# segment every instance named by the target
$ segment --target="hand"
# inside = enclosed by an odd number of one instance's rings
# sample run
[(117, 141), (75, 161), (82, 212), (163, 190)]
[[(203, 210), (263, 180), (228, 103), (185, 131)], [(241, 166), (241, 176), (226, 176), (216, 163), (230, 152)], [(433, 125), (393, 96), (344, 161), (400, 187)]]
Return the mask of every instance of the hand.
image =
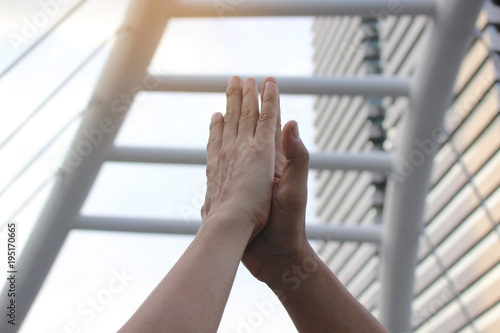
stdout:
[(224, 215), (224, 219), (217, 218), (212, 220), (225, 220), (229, 219), (235, 223), (249, 224), (253, 229), (252, 237), (262, 230), (269, 218), (271, 202), (275, 161), (275, 135), (277, 119), (279, 112), (278, 91), (275, 82), (270, 81), (265, 93), (262, 97), (261, 113), (259, 115), (258, 94), (258, 88), (255, 80), (251, 78), (246, 79), (243, 86), (239, 77), (235, 76), (229, 80), (227, 92), (227, 109), (224, 118), (219, 112), (213, 115), (210, 126), (210, 136), (207, 148), (207, 190), (205, 202), (202, 208), (202, 219), (205, 224), (214, 215)]
[[(262, 281), (267, 282), (275, 272), (284, 266), (288, 266), (293, 262), (301, 262), (302, 258), (309, 255), (312, 250), (306, 238), (305, 231), (305, 212), (307, 197), (307, 182), (309, 153), (299, 137), (297, 122), (293, 121), (286, 123), (281, 134), (280, 119), (278, 115), (275, 143), (275, 177), (270, 216), (265, 228), (258, 234), (248, 246), (242, 258), (243, 263), (255, 277)], [(262, 85), (261, 93), (263, 97), (267, 92), (265, 88), (267, 82), (277, 83), (274, 78), (267, 78)]]

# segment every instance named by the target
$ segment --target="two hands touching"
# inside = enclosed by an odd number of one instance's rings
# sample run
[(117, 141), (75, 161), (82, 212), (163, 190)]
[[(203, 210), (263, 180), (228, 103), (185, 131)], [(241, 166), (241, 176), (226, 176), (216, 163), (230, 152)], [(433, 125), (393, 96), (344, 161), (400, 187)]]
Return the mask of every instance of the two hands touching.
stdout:
[[(240, 260), (255, 277), (264, 282), (275, 292), (290, 316), (299, 332), (386, 332), (377, 320), (355, 299), (317, 255), (306, 239), (305, 230), (305, 212), (307, 192), (308, 153), (299, 136), (297, 123), (293, 121), (286, 123), (281, 132), (279, 93), (276, 80), (270, 76), (263, 81), (261, 89), (261, 104), (259, 113), (259, 93), (256, 81), (249, 77), (243, 82), (235, 76), (229, 79), (227, 93), (227, 109), (225, 115), (216, 112), (211, 119), (209, 141), (207, 147), (207, 192), (202, 211), (202, 224), (195, 238), (174, 266), (119, 332), (124, 333), (151, 332), (216, 332), (220, 322)], [(294, 280), (285, 277), (295, 273)]]
[(288, 122), (281, 131), (279, 94), (276, 80), (270, 77), (263, 81), (261, 91), (261, 110), (259, 114), (258, 88), (255, 80), (249, 77), (243, 82), (237, 77), (231, 77), (227, 91), (227, 109), (224, 117), (219, 112), (213, 115), (210, 126), (210, 136), (207, 148), (207, 193), (202, 212), (202, 221), (209, 221), (212, 215), (224, 214), (233, 215), (232, 223), (241, 223), (248, 224), (252, 230), (250, 241), (242, 257), (243, 263), (256, 278), (265, 282), (274, 274), (276, 266), (290, 266), (290, 260), (296, 260), (303, 256), (308, 256), (311, 250), (305, 234), (305, 212), (307, 196), (307, 182), (309, 153), (299, 137), (298, 124), (294, 121)]

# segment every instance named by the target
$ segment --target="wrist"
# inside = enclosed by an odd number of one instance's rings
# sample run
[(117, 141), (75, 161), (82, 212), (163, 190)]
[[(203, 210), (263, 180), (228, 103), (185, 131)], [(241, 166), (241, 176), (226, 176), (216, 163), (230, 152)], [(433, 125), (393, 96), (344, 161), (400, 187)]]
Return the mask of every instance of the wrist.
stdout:
[(261, 274), (261, 280), (265, 283), (272, 289), (290, 289), (295, 290), (297, 285), (303, 280), (307, 279), (311, 273), (317, 270), (318, 266), (321, 264), (321, 260), (307, 241), (304, 243), (306, 243), (300, 251), (281, 260), (270, 263), (263, 268)]
[(245, 241), (245, 245), (247, 243), (254, 232), (254, 227), (251, 223), (243, 221), (229, 214), (213, 214), (204, 219), (198, 233), (200, 234), (205, 233), (212, 233), (218, 238), (225, 237), (229, 237), (237, 239), (241, 241)]

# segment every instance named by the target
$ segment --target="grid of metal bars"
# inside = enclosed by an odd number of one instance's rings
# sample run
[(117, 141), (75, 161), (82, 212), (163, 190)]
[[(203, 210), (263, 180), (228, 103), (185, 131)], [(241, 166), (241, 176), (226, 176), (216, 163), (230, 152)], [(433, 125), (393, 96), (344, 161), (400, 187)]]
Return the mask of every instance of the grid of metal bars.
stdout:
[[(167, 163), (204, 163), (204, 153), (200, 151), (145, 149), (137, 150), (125, 147), (114, 147), (113, 142), (128, 110), (113, 111), (113, 105), (123, 93), (133, 97), (141, 90), (174, 91), (224, 91), (228, 77), (199, 77), (169, 76), (154, 77), (160, 84), (153, 89), (146, 89), (144, 82), (150, 77), (147, 69), (169, 17), (207, 17), (219, 15), (212, 2), (132, 0), (124, 24), (103, 70), (72, 146), (73, 150), (82, 152), (82, 159), (76, 164), (69, 155), (58, 175), (58, 180), (20, 259), (17, 269), (24, 271), (17, 281), (19, 290), (23, 291), (18, 300), (18, 325), (12, 330), (4, 320), (0, 324), (0, 331), (16, 331), (24, 319), (70, 230), (76, 228), (146, 232), (196, 233), (196, 225), (185, 231), (174, 221), (151, 221), (80, 216), (80, 209), (104, 161)], [(483, 1), (459, 0), (455, 1), (439, 0), (401, 1), (396, 9), (391, 1), (378, 0), (294, 1), (275, 1), (246, 1), (225, 12), (223, 16), (315, 16), (360, 15), (366, 17), (381, 15), (427, 15), (434, 20), (423, 49), (421, 64), (412, 78), (390, 78), (377, 75), (349, 78), (342, 77), (278, 78), (281, 92), (293, 94), (342, 94), (372, 97), (395, 96), (409, 96), (410, 109), (397, 154), (318, 154), (312, 156), (310, 167), (324, 169), (345, 169), (398, 172), (398, 158), (410, 159), (417, 149), (415, 142), (432, 136), (437, 124), (441, 124), (452, 92), (454, 80)], [(431, 175), (433, 156), (428, 156), (403, 182), (391, 180), (386, 198), (382, 229), (375, 227), (367, 228), (322, 226), (308, 229), (308, 237), (324, 239), (380, 243), (382, 258), (381, 280), (382, 286), (381, 321), (392, 332), (409, 331), (418, 240), (422, 225), (424, 204)], [(84, 150), (82, 142), (86, 141), (82, 129), (94, 129), (102, 132), (104, 140), (97, 146)], [(6, 295), (5, 287), (1, 296)]]
[[(500, 244), (498, 236), (499, 206), (499, 157), (500, 133), (498, 113), (498, 53), (500, 42), (497, 29), (500, 15), (499, 7), (487, 0), (476, 22), (476, 40), (470, 42), (453, 90), (453, 99), (450, 103), (445, 117), (446, 141), (441, 144), (435, 159), (419, 245), (412, 310), (412, 329), (416, 332), (496, 332), (500, 329), (499, 303), (500, 297), (499, 280)], [(316, 194), (319, 200), (316, 209), (320, 221), (324, 223), (355, 225), (376, 224), (381, 222), (376, 215), (382, 204), (380, 200), (383, 190), (369, 183), (375, 175), (365, 172), (325, 170), (317, 173)], [(369, 124), (369, 107), (362, 96), (319, 96), (315, 105), (316, 142), (321, 150), (369, 150), (374, 144), (369, 141), (374, 135), (380, 135), (379, 131), (372, 131), (377, 124)], [(361, 75), (373, 68), (362, 61), (367, 54), (362, 46), (366, 39), (360, 17), (324, 17), (315, 19), (313, 27), (315, 35), (315, 73), (322, 75)], [(327, 242), (318, 248), (318, 253), (354, 295), (376, 316), (380, 310), (379, 247), (369, 244)], [(414, 71), (421, 59), (419, 52), (429, 20), (427, 16), (393, 17), (381, 18), (378, 27), (382, 37), (381, 48), (385, 75), (408, 75)], [(403, 120), (408, 110), (408, 98), (383, 98), (383, 104), (386, 108), (384, 127), (389, 134), (384, 144), (385, 149), (392, 150), (400, 141)], [(330, 52), (339, 49), (347, 52)]]

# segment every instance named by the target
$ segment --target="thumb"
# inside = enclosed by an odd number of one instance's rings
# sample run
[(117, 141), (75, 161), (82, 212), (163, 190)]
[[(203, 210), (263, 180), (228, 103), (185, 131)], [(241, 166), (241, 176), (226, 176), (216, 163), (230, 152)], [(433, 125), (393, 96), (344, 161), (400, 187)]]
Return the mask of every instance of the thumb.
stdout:
[(307, 197), (307, 180), (309, 168), (309, 153), (299, 136), (298, 125), (296, 121), (290, 121), (284, 126), (282, 134), (282, 149), (285, 159), (282, 176), (280, 182), (280, 186), (282, 191), (286, 192), (286, 196), (291, 202), (289, 203), (298, 208), (305, 209)]

